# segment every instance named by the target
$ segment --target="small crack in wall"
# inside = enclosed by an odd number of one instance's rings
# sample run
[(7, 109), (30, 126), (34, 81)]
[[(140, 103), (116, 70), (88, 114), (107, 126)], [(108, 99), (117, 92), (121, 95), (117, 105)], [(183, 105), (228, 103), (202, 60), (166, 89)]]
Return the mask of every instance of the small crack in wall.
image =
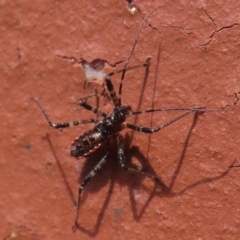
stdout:
[(240, 23), (234, 23), (230, 25), (224, 26), (218, 29), (217, 30), (217, 25), (215, 21), (205, 9), (201, 8), (202, 10), (212, 22), (214, 26), (214, 30), (215, 29), (209, 37), (209, 41), (206, 43), (199, 46), (205, 46), (205, 47), (209, 45), (213, 39), (216, 33), (220, 32), (225, 29), (229, 29), (235, 26), (239, 26), (240, 24)]

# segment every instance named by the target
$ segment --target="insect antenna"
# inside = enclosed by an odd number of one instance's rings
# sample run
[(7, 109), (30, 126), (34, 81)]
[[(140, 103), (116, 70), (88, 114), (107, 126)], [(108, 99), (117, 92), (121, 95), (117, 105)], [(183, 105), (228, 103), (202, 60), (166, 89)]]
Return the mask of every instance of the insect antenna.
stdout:
[(121, 101), (122, 87), (125, 74), (127, 66), (128, 63), (130, 59), (133, 54), (135, 48), (140, 34), (144, 24), (148, 18), (152, 15), (154, 11), (153, 11), (145, 17), (142, 22), (138, 30), (133, 46), (127, 58), (123, 68), (120, 84), (119, 89), (118, 98), (119, 106), (121, 106)]

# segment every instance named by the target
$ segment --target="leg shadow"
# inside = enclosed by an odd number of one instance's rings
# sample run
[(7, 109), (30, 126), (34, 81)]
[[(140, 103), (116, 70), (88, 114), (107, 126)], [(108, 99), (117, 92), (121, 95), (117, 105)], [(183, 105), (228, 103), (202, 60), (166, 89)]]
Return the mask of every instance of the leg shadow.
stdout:
[[(81, 217), (81, 206), (83, 206), (85, 201), (87, 200), (88, 192), (96, 192), (100, 190), (103, 186), (107, 184), (110, 178), (110, 184), (106, 198), (104, 201), (95, 223), (92, 230), (90, 230), (78, 223), (77, 225), (77, 229), (83, 232), (91, 237), (95, 237), (100, 229), (101, 223), (104, 217), (105, 210), (106, 210), (109, 204), (113, 190), (115, 182), (114, 177), (109, 177), (103, 176), (102, 171), (100, 171), (97, 176), (93, 179), (87, 188), (87, 191), (84, 191), (83, 194), (80, 209), (80, 219)], [(74, 197), (74, 195), (62, 166), (60, 161), (55, 151), (51, 140), (49, 135), (47, 134), (45, 138), (49, 144), (51, 150), (56, 161), (59, 172), (60, 172), (71, 200), (73, 206), (76, 207), (76, 200)], [(104, 154), (103, 149), (94, 154), (93, 154), (87, 158), (83, 168), (81, 172), (81, 176), (79, 178), (79, 185), (84, 178), (93, 168), (100, 159)], [(106, 165), (113, 161), (111, 156), (107, 161)], [(102, 177), (100, 182), (98, 177)], [(74, 211), (73, 213), (73, 220), (74, 218)], [(109, 172), (107, 167), (107, 172)], [(70, 223), (71, 225), (74, 223)], [(76, 191), (77, 194), (77, 188)]]

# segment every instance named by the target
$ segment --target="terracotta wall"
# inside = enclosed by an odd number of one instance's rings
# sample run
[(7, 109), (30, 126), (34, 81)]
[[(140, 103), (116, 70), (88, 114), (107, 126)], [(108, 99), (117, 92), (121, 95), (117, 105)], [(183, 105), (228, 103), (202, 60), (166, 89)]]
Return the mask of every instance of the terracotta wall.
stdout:
[[(240, 165), (240, 110), (239, 106), (240, 88), (240, 6), (237, 0), (216, 1), (135, 1), (136, 10), (130, 9), (127, 1), (110, 0), (98, 1), (4, 1), (0, 2), (0, 99), (1, 136), (0, 141), (0, 239), (9, 239), (103, 239), (240, 239), (240, 190), (240, 168), (229, 168), (231, 164)], [(61, 130), (51, 129), (36, 104), (30, 98), (36, 96), (54, 122), (68, 121), (93, 118), (94, 114), (77, 105), (77, 100), (95, 91), (102, 92), (101, 80), (93, 80), (84, 88), (85, 76), (82, 61), (90, 62), (97, 59), (103, 64), (102, 74), (122, 67), (130, 52), (143, 17), (154, 11), (143, 28), (129, 66), (142, 63), (151, 55), (151, 63), (147, 79), (143, 67), (126, 73), (123, 86), (122, 103), (131, 105), (134, 110), (169, 107), (205, 107), (209, 109), (225, 109), (217, 112), (207, 112), (197, 117), (191, 114), (159, 132), (150, 136), (142, 133), (123, 130), (128, 166), (138, 166), (150, 173), (158, 175), (166, 185), (167, 189), (156, 188), (152, 181), (141, 176), (124, 172), (118, 167), (114, 142), (112, 154), (107, 163), (84, 190), (77, 231), (73, 235), (72, 228), (75, 213), (74, 204), (77, 197), (78, 184), (106, 152), (105, 146), (86, 159), (76, 160), (69, 155), (71, 141), (86, 131), (93, 128), (92, 124)], [(127, 121), (145, 126), (158, 126), (181, 113), (175, 111), (170, 113), (141, 114), (137, 118), (129, 117)], [(111, 113), (113, 106), (107, 97), (101, 97), (97, 103), (93, 98), (88, 101), (93, 105), (100, 106), (103, 111)], [(118, 89), (120, 75), (113, 77), (113, 85)]]

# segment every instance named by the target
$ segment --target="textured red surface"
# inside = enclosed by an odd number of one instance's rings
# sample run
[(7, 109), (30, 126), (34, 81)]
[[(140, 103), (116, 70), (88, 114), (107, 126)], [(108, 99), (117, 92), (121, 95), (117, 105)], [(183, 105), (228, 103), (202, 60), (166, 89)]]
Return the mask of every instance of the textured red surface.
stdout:
[[(119, 239), (240, 239), (240, 190), (240, 168), (227, 169), (236, 158), (235, 164), (240, 164), (240, 115), (239, 102), (234, 107), (240, 88), (240, 69), (239, 65), (240, 49), (240, 6), (238, 0), (218, 1), (135, 1), (139, 10), (133, 16), (128, 12), (127, 1), (71, 1), (49, 1), (43, 0), (38, 3), (30, 1), (1, 1), (0, 6), (0, 61), (1, 97), (0, 180), (0, 217), (1, 221), (0, 238), (8, 239), (15, 234), (18, 239)], [(51, 129), (48, 125), (34, 102), (29, 97), (37, 97), (54, 122), (88, 118), (93, 115), (77, 106), (77, 99), (94, 91), (94, 85), (90, 85), (85, 92), (83, 88), (84, 78), (83, 70), (70, 61), (65, 61), (64, 56), (90, 61), (99, 58), (114, 64), (127, 58), (143, 16), (156, 9), (154, 13), (149, 19), (150, 27), (144, 27), (130, 65), (134, 65), (144, 61), (148, 55), (152, 56), (149, 76), (144, 84), (144, 69), (127, 72), (123, 88), (123, 103), (132, 105), (134, 109), (147, 109), (153, 107), (181, 107), (204, 106), (208, 108), (217, 108), (229, 105), (224, 112), (202, 114), (195, 123), (192, 114), (150, 137), (144, 134), (128, 131), (129, 144), (126, 148), (129, 160), (139, 166), (143, 165), (149, 172), (158, 174), (169, 188), (169, 192), (161, 193), (150, 180), (121, 171), (117, 166), (116, 158), (114, 154), (102, 170), (85, 189), (79, 220), (80, 229), (73, 234), (71, 230), (74, 217), (74, 204), (77, 194), (78, 183), (105, 151), (95, 154), (95, 159), (84, 164), (86, 159), (76, 161), (69, 156), (69, 147), (72, 140), (92, 126), (81, 126), (77, 128), (58, 130)], [(145, 114), (137, 118), (137, 124), (156, 126), (179, 113), (167, 114), (157, 113), (152, 116)], [(113, 81), (117, 84), (119, 75)], [(101, 107), (106, 110), (109, 105)], [(135, 122), (134, 118), (128, 120)]]

